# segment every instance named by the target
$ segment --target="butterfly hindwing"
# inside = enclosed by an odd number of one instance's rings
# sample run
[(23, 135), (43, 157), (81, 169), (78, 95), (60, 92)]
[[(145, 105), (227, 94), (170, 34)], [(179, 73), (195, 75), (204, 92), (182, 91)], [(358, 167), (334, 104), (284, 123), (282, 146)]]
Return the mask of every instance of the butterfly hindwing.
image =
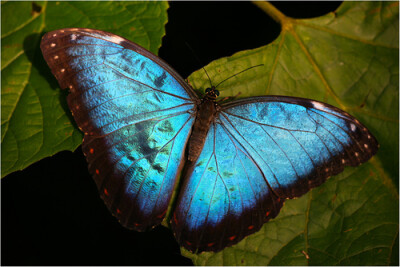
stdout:
[(82, 148), (89, 164), (89, 171), (93, 176), (102, 197), (110, 210), (124, 226), (138, 230), (144, 230), (160, 223), (165, 215), (182, 162), (185, 148), (194, 119), (195, 103), (194, 92), (166, 63), (146, 50), (127, 40), (118, 36), (100, 31), (87, 29), (64, 29), (47, 33), (43, 38), (41, 48), (45, 58), (61, 87), (69, 89), (68, 104), (79, 127), (85, 134)]
[(343, 171), (344, 166), (356, 166), (368, 160), (378, 150), (378, 143), (371, 133), (359, 122), (348, 114), (330, 105), (306, 99), (287, 97), (266, 96), (243, 99), (222, 105), (219, 114), (209, 133), (203, 150), (181, 192), (172, 221), (172, 226), (181, 245), (192, 251), (216, 251), (238, 242), (249, 234), (260, 229), (263, 223), (277, 215), (282, 205), (283, 199), (298, 197), (322, 183), (329, 177)]
[(236, 243), (246, 236), (259, 230), (263, 223), (277, 215), (284, 201), (274, 195), (257, 164), (242, 145), (229, 133), (222, 123), (213, 123), (210, 129), (203, 149), (197, 161), (191, 174), (184, 183), (172, 220), (172, 227), (176, 235), (177, 240), (186, 248), (192, 251), (217, 251), (225, 247)]

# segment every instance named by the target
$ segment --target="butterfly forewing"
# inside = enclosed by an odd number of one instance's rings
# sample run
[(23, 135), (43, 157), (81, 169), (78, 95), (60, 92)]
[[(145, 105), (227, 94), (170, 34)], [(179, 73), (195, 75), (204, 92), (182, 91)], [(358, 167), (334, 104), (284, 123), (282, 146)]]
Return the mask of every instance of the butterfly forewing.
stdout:
[(107, 206), (123, 225), (138, 230), (144, 230), (160, 223), (164, 217), (170, 200), (179, 170), (182, 166), (183, 153), (191, 130), (195, 114), (195, 105), (194, 94), (186, 83), (162, 61), (146, 50), (120, 37), (104, 32), (87, 29), (65, 29), (47, 33), (43, 38), (41, 46), (44, 56), (61, 87), (69, 89), (68, 104), (80, 129), (85, 133), (83, 149), (89, 164), (89, 169)]
[(301, 98), (267, 96), (251, 98), (236, 101), (223, 105), (220, 112), (211, 128), (203, 150), (192, 173), (185, 183), (175, 210), (172, 225), (178, 239), (183, 246), (192, 251), (217, 251), (225, 247), (236, 243), (252, 232), (259, 230), (263, 223), (277, 215), (284, 199), (298, 197), (322, 183), (329, 177), (343, 171), (345, 166), (356, 166), (368, 160), (378, 149), (378, 142), (363, 125), (350, 115), (332, 106), (319, 102)]
[(280, 197), (291, 198), (300, 196), (310, 189), (323, 183), (328, 177), (338, 174), (347, 166), (356, 166), (366, 161), (375, 154), (378, 148), (378, 143), (372, 134), (358, 121), (350, 115), (332, 106), (313, 100), (289, 97), (267, 96), (236, 101), (225, 105), (220, 117), (222, 122), (233, 136), (239, 140), (259, 166), (271, 187)]

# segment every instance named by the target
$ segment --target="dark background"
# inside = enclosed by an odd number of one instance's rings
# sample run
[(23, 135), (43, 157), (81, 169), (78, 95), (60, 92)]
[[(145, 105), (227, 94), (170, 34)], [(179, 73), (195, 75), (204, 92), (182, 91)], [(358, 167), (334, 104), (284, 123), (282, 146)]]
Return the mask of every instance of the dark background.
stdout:
[[(87, 164), (80, 147), (74, 152), (62, 152), (33, 164), (24, 170), (10, 174), (1, 180), (1, 265), (191, 265), (192, 261), (180, 255), (180, 249), (169, 229), (159, 226), (149, 232), (141, 233), (124, 229), (109, 212), (99, 197), (95, 184), (87, 170)], [(185, 78), (194, 71), (214, 60), (242, 50), (256, 48), (270, 43), (279, 35), (280, 26), (250, 2), (170, 2), (168, 13), (169, 18), (159, 55)], [(297, 18), (308, 18), (320, 16), (336, 9), (341, 2), (271, 2), (286, 15)], [(190, 49), (184, 43), (189, 44), (200, 61), (198, 62)]]

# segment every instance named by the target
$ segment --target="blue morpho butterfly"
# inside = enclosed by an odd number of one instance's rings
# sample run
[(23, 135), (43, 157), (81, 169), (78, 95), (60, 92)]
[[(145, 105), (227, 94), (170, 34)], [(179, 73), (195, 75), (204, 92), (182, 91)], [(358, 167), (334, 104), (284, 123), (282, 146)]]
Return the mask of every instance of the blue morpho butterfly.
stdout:
[[(312, 188), (320, 185), (330, 176), (338, 174), (347, 166), (356, 166), (366, 161), (377, 152), (378, 143), (371, 133), (355, 118), (333, 106), (312, 100), (281, 96), (264, 96), (247, 98), (220, 104), (216, 101), (219, 92), (213, 87), (207, 89), (203, 99), (199, 99), (193, 89), (168, 65), (152, 53), (122, 37), (98, 30), (71, 28), (49, 32), (42, 38), (41, 49), (44, 57), (62, 88), (69, 88), (68, 104), (78, 126), (85, 133), (82, 148), (102, 198), (109, 209), (123, 226), (140, 231), (146, 230), (160, 224), (166, 214), (175, 187), (179, 184), (179, 195), (174, 204), (171, 219), (172, 229), (180, 245), (191, 251), (218, 251), (239, 242), (246, 236), (259, 230), (264, 223), (278, 214), (285, 199), (301, 196)], [(181, 184), (177, 179), (186, 161)]]

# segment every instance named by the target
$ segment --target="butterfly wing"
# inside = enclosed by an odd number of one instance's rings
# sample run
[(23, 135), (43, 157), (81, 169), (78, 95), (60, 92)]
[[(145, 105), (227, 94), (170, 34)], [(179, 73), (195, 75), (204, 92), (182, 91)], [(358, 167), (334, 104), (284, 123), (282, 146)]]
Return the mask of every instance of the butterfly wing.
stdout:
[(232, 102), (222, 106), (216, 120), (211, 127), (203, 150), (181, 192), (172, 221), (172, 226), (180, 244), (191, 251), (217, 251), (238, 242), (246, 236), (260, 229), (263, 223), (277, 215), (282, 205), (282, 199), (298, 197), (324, 182), (330, 176), (343, 171), (345, 165), (356, 166), (368, 160), (378, 150), (378, 143), (371, 133), (359, 122), (348, 114), (330, 105), (315, 101), (297, 98), (269, 96), (250, 98)]
[(191, 174), (184, 183), (172, 220), (172, 228), (179, 243), (186, 248), (192, 251), (217, 251), (225, 247), (236, 243), (247, 235), (259, 230), (264, 221), (277, 216), (283, 201), (274, 195), (257, 164), (241, 143), (220, 123), (212, 123), (202, 151), (197, 161), (192, 167)]
[(224, 106), (220, 117), (222, 122), (237, 139), (242, 138), (241, 140), (257, 162), (262, 170), (269, 184), (277, 195), (284, 198), (294, 198), (302, 195), (312, 188), (320, 185), (329, 177), (342, 172), (345, 166), (356, 166), (368, 160), (377, 152), (378, 142), (365, 126), (349, 114), (333, 106), (313, 100), (299, 98), (278, 96), (252, 98), (233, 102)]
[(189, 137), (195, 114), (196, 96), (192, 90), (175, 71), (160, 59), (143, 48), (119, 36), (97, 30), (73, 28), (59, 30), (47, 33), (42, 40), (41, 47), (44, 57), (62, 88), (69, 88), (68, 104), (78, 126), (85, 134), (82, 148), (89, 165), (89, 170), (93, 177), (105, 204), (124, 226), (138, 230), (143, 230), (153, 227), (161, 222), (165, 215), (181, 165), (185, 145)]

